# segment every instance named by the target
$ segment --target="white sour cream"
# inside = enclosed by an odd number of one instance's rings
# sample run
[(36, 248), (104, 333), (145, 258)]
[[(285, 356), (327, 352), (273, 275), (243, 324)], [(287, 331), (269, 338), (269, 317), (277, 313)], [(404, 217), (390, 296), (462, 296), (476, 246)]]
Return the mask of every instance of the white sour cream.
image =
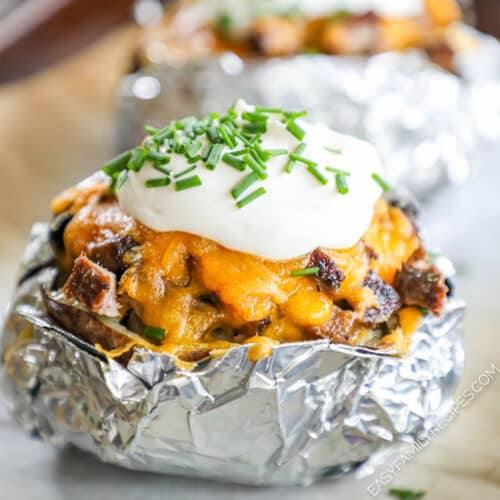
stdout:
[[(262, 186), (268, 193), (242, 208), (237, 207), (230, 191), (250, 170), (241, 173), (220, 161), (213, 171), (206, 169), (202, 161), (193, 173), (202, 179), (202, 186), (178, 192), (173, 187), (147, 188), (144, 181), (161, 175), (148, 163), (137, 173), (129, 172), (129, 177), (117, 194), (121, 208), (155, 231), (182, 231), (210, 239), (230, 249), (273, 260), (288, 260), (308, 253), (318, 246), (337, 249), (348, 248), (356, 244), (368, 227), (372, 219), (375, 203), (381, 194), (381, 188), (372, 178), (373, 173), (384, 175), (376, 150), (369, 143), (336, 132), (322, 125), (311, 125), (301, 120), (296, 121), (307, 132), (303, 140), (308, 145), (302, 156), (317, 163), (318, 168), (329, 181), (327, 185), (322, 185), (307, 169), (306, 165), (297, 162), (291, 174), (284, 172), (289, 156), (275, 156), (267, 161), (268, 178), (253, 185), (243, 196)], [(262, 137), (262, 148), (295, 150), (299, 142), (279, 120), (270, 118), (267, 131)], [(349, 192), (343, 196), (337, 192), (334, 174), (325, 170), (326, 165), (351, 173), (347, 178)], [(173, 154), (168, 167), (174, 173), (183, 171), (190, 166), (183, 155)], [(235, 107), (238, 114), (255, 108), (239, 101)], [(325, 147), (338, 148), (342, 154), (330, 153)]]

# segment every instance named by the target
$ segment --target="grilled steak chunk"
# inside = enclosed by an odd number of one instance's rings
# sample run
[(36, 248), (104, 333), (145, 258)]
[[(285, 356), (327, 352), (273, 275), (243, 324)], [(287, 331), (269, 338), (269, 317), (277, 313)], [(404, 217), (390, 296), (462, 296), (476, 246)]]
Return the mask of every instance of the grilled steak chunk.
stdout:
[(319, 267), (319, 271), (316, 275), (312, 276), (317, 282), (320, 287), (327, 290), (337, 289), (345, 278), (345, 276), (341, 269), (338, 268), (333, 260), (325, 253), (318, 248), (311, 253), (311, 255), (307, 267)]
[(88, 257), (108, 270), (121, 275), (125, 270), (125, 265), (123, 262), (123, 257), (126, 252), (137, 245), (137, 244), (129, 234), (125, 236), (119, 236), (95, 243), (91, 243), (88, 247), (87, 252)]
[(355, 313), (350, 311), (346, 311), (334, 305), (332, 315), (328, 322), (318, 327), (311, 327), (310, 331), (314, 336), (324, 338), (329, 338), (336, 343), (344, 343), (348, 342), (352, 332), (355, 319)]
[(107, 316), (115, 317), (119, 315), (119, 305), (116, 299), (116, 277), (114, 274), (88, 259), (86, 256), (82, 255), (75, 260), (73, 269), (63, 288), (63, 292), (65, 297), (70, 300), (74, 300), (89, 310), (95, 313)]
[(100, 344), (105, 350), (113, 350), (125, 346), (130, 340), (127, 336), (111, 328), (103, 323), (91, 313), (57, 300), (49, 295), (46, 290), (42, 289), (42, 296), (49, 315), (53, 319), (66, 330), (91, 344)]
[(379, 306), (367, 309), (364, 316), (364, 320), (369, 323), (382, 323), (388, 320), (392, 315), (396, 311), (401, 307), (401, 303), (400, 298), (396, 290), (391, 286), (381, 279), (379, 275), (375, 271), (370, 271), (362, 285), (371, 289), (374, 292)]
[(413, 306), (418, 306), (423, 307), (429, 310), (435, 315), (439, 315), (443, 306), (447, 295), (448, 289), (445, 282), (445, 277), (436, 267), (432, 262), (425, 257), (425, 253), (421, 250), (417, 250), (398, 273), (395, 279), (395, 286), (401, 297), (403, 304)]

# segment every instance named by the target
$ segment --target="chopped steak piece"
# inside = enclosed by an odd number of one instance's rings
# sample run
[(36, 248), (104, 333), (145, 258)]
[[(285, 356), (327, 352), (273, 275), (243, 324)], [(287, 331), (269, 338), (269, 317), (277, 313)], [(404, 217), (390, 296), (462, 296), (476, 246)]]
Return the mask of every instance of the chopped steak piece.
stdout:
[(247, 323), (237, 330), (237, 335), (243, 339), (246, 339), (252, 337), (261, 335), (264, 331), (271, 323), (270, 317), (267, 317), (262, 320), (248, 323)]
[(137, 245), (136, 243), (130, 235), (120, 236), (89, 244), (88, 249), (88, 257), (110, 271), (121, 274), (126, 269), (123, 260), (124, 254), (132, 248)]
[(445, 282), (445, 277), (436, 267), (432, 262), (425, 257), (425, 253), (419, 248), (403, 266), (402, 270), (396, 275), (395, 286), (401, 296), (403, 304), (413, 306), (420, 306), (429, 310), (435, 315), (439, 315), (445, 301), (447, 295), (448, 289)]
[(63, 293), (67, 299), (74, 300), (91, 311), (95, 313), (107, 316), (115, 317), (119, 315), (119, 305), (116, 299), (116, 277), (114, 274), (88, 259), (86, 256), (82, 255), (75, 260), (73, 269), (68, 279), (63, 288)]
[(103, 323), (91, 313), (57, 300), (49, 295), (46, 290), (42, 289), (42, 296), (49, 315), (53, 319), (69, 332), (76, 335), (91, 344), (98, 344), (107, 350), (112, 350), (125, 346), (130, 340), (127, 336), (111, 328)]
[(319, 267), (319, 271), (316, 275), (312, 276), (323, 289), (337, 289), (345, 278), (345, 276), (341, 269), (338, 268), (333, 260), (328, 255), (317, 248), (312, 253), (307, 267)]
[(210, 349), (197, 349), (199, 350), (188, 351), (182, 352), (178, 354), (178, 358), (186, 362), (197, 362), (202, 360), (208, 357), (210, 353)]
[(329, 338), (336, 343), (344, 343), (348, 342), (352, 332), (354, 322), (356, 317), (354, 312), (342, 310), (342, 309), (334, 305), (333, 308), (333, 312), (331, 318), (324, 324), (320, 326), (310, 328), (310, 332), (317, 337), (325, 338)]
[(380, 278), (380, 277), (375, 271), (370, 271), (362, 285), (371, 289), (374, 293), (378, 303), (378, 307), (370, 308), (366, 310), (364, 320), (369, 323), (382, 323), (388, 320), (392, 315), (396, 311), (401, 307), (401, 303), (400, 298), (396, 290)]

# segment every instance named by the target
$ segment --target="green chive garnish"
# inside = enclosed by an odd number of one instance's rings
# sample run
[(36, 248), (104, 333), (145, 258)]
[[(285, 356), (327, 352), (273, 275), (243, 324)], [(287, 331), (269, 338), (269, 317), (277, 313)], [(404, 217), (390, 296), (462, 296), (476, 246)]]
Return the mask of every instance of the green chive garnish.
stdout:
[(163, 341), (165, 338), (165, 330), (161, 328), (150, 326), (146, 326), (143, 333), (145, 337), (150, 339), (152, 340)]
[(240, 171), (244, 171), (246, 167), (245, 162), (239, 158), (235, 156), (234, 155), (234, 154), (227, 153), (222, 156), (222, 161), (228, 165)]
[(125, 151), (111, 160), (109, 162), (102, 166), (102, 169), (107, 175), (112, 176), (116, 173), (124, 169), (127, 165), (132, 155), (132, 151)]
[(226, 35), (230, 33), (233, 24), (233, 20), (231, 16), (226, 12), (221, 12), (221, 13), (217, 15), (216, 22), (217, 27), (221, 32), (222, 34)]
[(127, 179), (129, 174), (129, 170), (123, 170), (119, 175), (117, 181), (116, 186), (118, 190), (122, 188), (125, 183)]
[(335, 174), (339, 174), (345, 176), (350, 176), (351, 174), (350, 172), (332, 167), (328, 166), (324, 169)]
[(291, 159), (304, 164), (311, 167), (316, 167), (317, 165), (317, 163), (301, 156), (294, 153), (291, 153), (290, 156)]
[[(296, 164), (296, 160), (290, 159), (285, 168), (285, 172), (287, 173), (291, 173), (293, 168)], [(300, 143), (297, 147), (294, 152), (295, 155), (301, 155), (304, 151), (307, 145), (304, 143)]]
[(249, 151), (249, 149), (248, 148), (244, 148), (239, 150), (233, 151), (230, 153), (234, 156), (242, 156), (248, 153)]
[(372, 175), (372, 179), (376, 181), (385, 193), (391, 190), (391, 188), (384, 179), (381, 178), (377, 173), (373, 173)]
[(242, 119), (243, 119), (250, 122), (257, 123), (267, 123), (267, 122), (269, 118), (265, 115), (255, 112), (243, 112), (242, 115)]
[(423, 498), (426, 494), (426, 492), (422, 490), (418, 491), (411, 490), (407, 489), (401, 489), (393, 488), (388, 491), (389, 495), (397, 498), (401, 500), (418, 500)]
[(245, 177), (231, 190), (231, 194), (235, 200), (236, 199), (239, 198), (244, 191), (245, 191), (252, 185), (259, 180), (259, 176), (254, 172), (252, 172)]
[(215, 169), (215, 168), (221, 157), (224, 149), (224, 145), (222, 144), (217, 144), (219, 143), (213, 145), (206, 161), (206, 167), (211, 170)]
[(342, 150), (337, 148), (329, 147), (324, 147), (325, 150), (334, 154), (342, 154)]
[(238, 207), (238, 208), (242, 208), (258, 198), (266, 194), (266, 191), (262, 186), (247, 196), (236, 203)]
[(169, 177), (165, 177), (163, 178), (154, 178), (146, 180), (145, 185), (148, 188), (154, 188), (168, 186), (171, 182)]
[(243, 124), (243, 131), (252, 134), (265, 133), (267, 129), (266, 124), (264, 123), (257, 123), (252, 122), (248, 123)]
[(326, 185), (328, 183), (328, 179), (314, 166), (308, 166), (307, 169), (322, 185)]
[(250, 168), (253, 171), (259, 176), (259, 178), (263, 180), (267, 178), (268, 176), (262, 166), (253, 156), (249, 155), (244, 155), (243, 160)]
[(213, 143), (218, 143), (222, 142), (222, 139), (218, 131), (217, 127), (213, 126), (212, 126), (207, 130), (206, 134), (209, 140)]
[(155, 127), (149, 125), (145, 125), (144, 127), (144, 131), (151, 135), (155, 135), (158, 131), (159, 130)]
[(186, 155), (188, 159), (192, 160), (196, 159), (199, 155), (198, 154), (203, 145), (203, 143), (199, 140), (189, 145), (186, 150)]
[(283, 114), (283, 110), (278, 108), (273, 108), (257, 106), (256, 105), (255, 110), (256, 112), (260, 113), (279, 114)]
[(233, 148), (236, 146), (236, 142), (234, 139), (232, 131), (224, 124), (221, 124), (218, 129), (218, 131), (223, 140), (229, 148)]
[(175, 190), (177, 191), (181, 191), (192, 188), (203, 185), (202, 184), (202, 182), (198, 175), (194, 175), (194, 176), (176, 181), (175, 186)]
[(319, 267), (308, 267), (310, 268), (306, 268), (297, 270), (291, 272), (291, 276), (294, 277), (312, 275), (318, 273), (319, 269)]
[(163, 154), (156, 151), (147, 150), (147, 158), (157, 164), (163, 165), (169, 163), (171, 159), (170, 155)]
[(137, 172), (141, 169), (144, 164), (146, 160), (146, 151), (141, 147), (137, 147), (139, 148), (135, 148), (129, 160), (127, 165), (128, 169)]
[(335, 177), (337, 190), (340, 194), (344, 195), (348, 193), (349, 192), (349, 188), (347, 182), (346, 176), (342, 174), (336, 172)]
[(163, 166), (157, 164), (153, 164), (153, 168), (158, 171), (168, 176), (171, 174), (171, 170)]
[(263, 152), (269, 157), (281, 156), (286, 155), (289, 153), (287, 149), (268, 149)]
[(302, 141), (305, 136), (305, 132), (295, 121), (291, 120), (290, 119), (287, 123), (286, 128), (298, 141)]
[(156, 143), (160, 144), (166, 140), (171, 138), (174, 136), (174, 132), (173, 128), (169, 125), (169, 126), (162, 129), (155, 134), (153, 138)]
[(174, 175), (174, 178), (179, 178), (191, 172), (197, 168), (196, 164), (192, 166), (187, 168), (179, 172)]
[(305, 116), (308, 114), (308, 111), (300, 111), (298, 112), (285, 112), (283, 113), (286, 118), (289, 119), (294, 119)]

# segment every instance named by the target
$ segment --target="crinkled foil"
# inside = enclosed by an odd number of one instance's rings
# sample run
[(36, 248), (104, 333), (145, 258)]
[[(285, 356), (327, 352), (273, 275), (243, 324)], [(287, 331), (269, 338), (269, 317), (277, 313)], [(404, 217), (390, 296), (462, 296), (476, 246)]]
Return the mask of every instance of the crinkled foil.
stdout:
[(462, 78), (434, 66), (422, 52), (389, 53), (368, 57), (339, 57), (324, 55), (302, 55), (293, 57), (246, 61), (231, 53), (179, 67), (153, 64), (141, 71), (125, 77), (121, 86), (118, 125), (118, 143), (122, 150), (141, 142), (144, 124), (162, 125), (171, 119), (181, 118), (190, 114), (198, 116), (224, 110), (239, 97), (244, 97), (248, 102), (288, 109), (308, 109), (312, 120), (322, 121), (340, 131), (364, 138), (374, 144), (381, 155), (389, 181), (403, 184), (421, 200), (441, 186), (460, 184), (466, 181), (474, 170), (480, 149), (491, 139), (500, 143), (500, 71), (496, 72), (494, 63), (500, 53), (500, 44), (490, 37), (476, 37), (474, 50), (465, 51), (456, 58)]
[(283, 345), (275, 348), (272, 356), (254, 364), (247, 359), (247, 346), (234, 348), (222, 357), (203, 362), (193, 371), (178, 370), (168, 355), (136, 350), (126, 368), (112, 360), (107, 360), (92, 347), (57, 326), (44, 314), (40, 298), (40, 286), (51, 286), (56, 273), (47, 241), (48, 225), (35, 224), (23, 261), (21, 277), (3, 334), (0, 371), (2, 384), (11, 411), (25, 429), (58, 446), (73, 445), (89, 452), (107, 462), (133, 469), (176, 474), (257, 485), (286, 484), (308, 484), (322, 478), (369, 473), (403, 442), (412, 442), (431, 428), (447, 413), (452, 403), (452, 394), (462, 372), (464, 353), (460, 328), (465, 305), (460, 300), (450, 299), (441, 318), (427, 318), (415, 336), (411, 357), (399, 359), (364, 349), (330, 344), (325, 340)]

